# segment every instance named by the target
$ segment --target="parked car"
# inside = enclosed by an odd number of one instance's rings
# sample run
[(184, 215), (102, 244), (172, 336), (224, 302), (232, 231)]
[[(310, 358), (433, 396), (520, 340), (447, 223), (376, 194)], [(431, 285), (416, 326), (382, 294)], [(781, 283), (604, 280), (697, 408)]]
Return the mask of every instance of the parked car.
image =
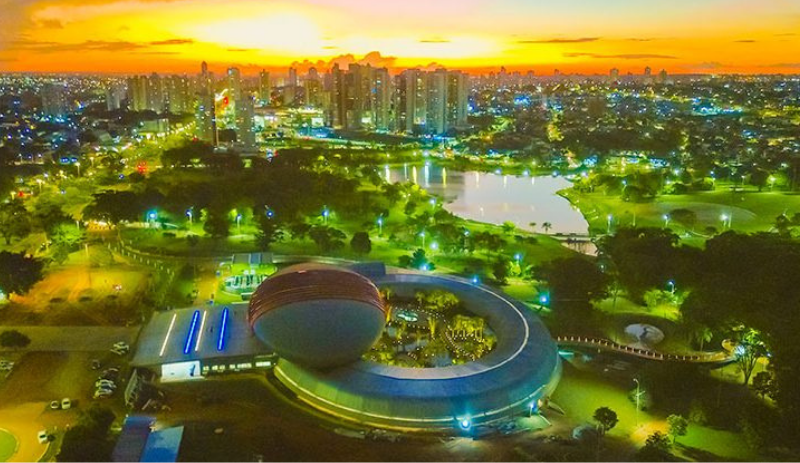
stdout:
[(118, 347), (116, 346), (111, 348), (111, 352), (121, 356), (126, 355), (129, 351), (129, 347)]
[(39, 443), (42, 444), (49, 442), (49, 436), (46, 430), (42, 430), (37, 433), (37, 438)]
[(117, 387), (115, 383), (113, 381), (105, 379), (101, 379), (97, 381), (96, 380), (95, 387), (99, 388), (101, 387), (108, 388), (113, 390)]
[(93, 359), (91, 363), (91, 369), (94, 370), (99, 370), (101, 367), (102, 366), (100, 361), (97, 359)]
[(70, 409), (72, 405), (71, 400), (72, 399), (67, 398), (63, 398), (61, 402), (61, 409), (66, 410)]
[(96, 390), (93, 396), (94, 400), (95, 399), (107, 398), (113, 395), (113, 391), (106, 389), (99, 389), (97, 390)]
[(50, 402), (50, 409), (55, 410), (59, 410), (61, 407), (61, 405), (59, 401), (58, 400), (54, 400)]
[(119, 369), (117, 368), (109, 368), (105, 370), (104, 370), (100, 376), (99, 375), (98, 380), (105, 379), (105, 380), (116, 381), (119, 377)]
[(5, 360), (0, 360), (0, 371), (10, 371), (12, 370), (14, 366), (14, 362)]

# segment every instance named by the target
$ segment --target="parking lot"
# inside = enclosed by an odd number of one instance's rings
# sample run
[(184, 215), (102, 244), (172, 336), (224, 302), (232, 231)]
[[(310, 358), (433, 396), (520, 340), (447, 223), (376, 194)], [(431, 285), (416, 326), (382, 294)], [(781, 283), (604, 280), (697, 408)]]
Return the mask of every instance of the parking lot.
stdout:
[[(124, 416), (125, 411), (122, 396), (128, 356), (117, 355), (108, 350), (98, 351), (60, 352), (0, 353), (0, 358), (15, 361), (14, 367), (8, 376), (0, 375), (0, 426), (15, 436), (19, 444), (17, 451), (9, 461), (37, 461), (47, 449), (47, 445), (40, 443), (37, 434), (43, 430), (60, 436), (68, 425), (74, 424), (77, 420), (80, 410), (94, 401), (95, 382), (103, 370), (110, 367), (120, 367), (121, 373), (117, 391), (113, 396), (100, 400), (114, 410), (118, 417)], [(64, 397), (70, 400), (70, 407), (67, 411), (59, 408)], [(98, 360), (101, 366), (97, 371), (92, 369), (93, 360)], [(58, 401), (58, 409), (51, 409), (52, 401)]]

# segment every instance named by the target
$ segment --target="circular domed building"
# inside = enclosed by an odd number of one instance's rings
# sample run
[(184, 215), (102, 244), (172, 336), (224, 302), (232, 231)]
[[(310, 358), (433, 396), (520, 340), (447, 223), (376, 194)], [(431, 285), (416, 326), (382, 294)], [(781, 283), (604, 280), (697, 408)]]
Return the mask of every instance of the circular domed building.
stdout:
[(320, 264), (300, 264), (283, 269), (262, 283), (254, 293), (250, 302), (248, 315), (250, 324), (257, 337), (280, 356), (302, 366), (326, 369), (357, 361), (378, 339), (384, 327), (386, 319), (386, 309), (376, 286), (367, 278), (348, 269)]
[[(479, 425), (534, 411), (541, 400), (549, 396), (560, 378), (561, 366), (556, 345), (542, 322), (523, 304), (499, 292), (460, 278), (414, 273), (367, 272), (370, 278), (344, 268), (312, 264), (288, 267), (264, 282), (254, 295), (249, 308), (250, 323), (257, 336), (281, 357), (275, 369), (275, 376), (300, 399), (327, 413), (365, 424), (398, 429), (469, 429), (473, 425)], [(483, 318), (497, 336), (497, 345), (484, 357), (462, 364), (431, 368), (412, 368), (379, 364), (361, 358), (380, 337), (386, 324), (387, 312), (376, 285), (410, 296), (420, 289), (444, 289), (457, 296), (467, 312)]]

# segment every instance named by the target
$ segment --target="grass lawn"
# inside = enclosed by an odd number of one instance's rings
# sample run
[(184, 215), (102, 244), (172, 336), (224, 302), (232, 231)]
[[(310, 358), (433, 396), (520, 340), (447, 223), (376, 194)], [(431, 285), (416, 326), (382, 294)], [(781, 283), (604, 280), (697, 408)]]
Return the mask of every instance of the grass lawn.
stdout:
[(17, 440), (14, 435), (5, 430), (0, 427), (0, 462), (5, 462), (13, 456), (16, 451), (17, 447)]
[[(693, 229), (699, 233), (705, 233), (705, 227), (713, 227), (722, 232), (723, 227), (722, 215), (730, 216), (730, 228), (737, 231), (746, 232), (767, 231), (771, 229), (778, 215), (785, 213), (790, 217), (796, 212), (800, 212), (800, 195), (777, 191), (771, 192), (766, 189), (759, 193), (753, 186), (733, 193), (725, 185), (718, 185), (717, 190), (683, 195), (662, 195), (647, 203), (632, 203), (622, 201), (620, 196), (607, 196), (602, 193), (581, 194), (573, 190), (565, 190), (560, 193), (579, 208), (590, 224), (590, 229), (599, 233), (605, 233), (608, 228), (608, 215), (612, 216), (611, 230), (621, 225), (630, 226), (635, 222), (637, 226), (661, 227), (665, 225), (664, 215), (676, 209), (689, 209), (697, 214), (697, 223)], [(674, 221), (670, 221), (668, 226), (677, 232), (682, 233), (689, 230)]]
[[(608, 435), (629, 439), (638, 446), (642, 446), (646, 437), (656, 431), (667, 432), (666, 416), (656, 416), (640, 409), (639, 414), (639, 428), (636, 424), (636, 406), (628, 397), (628, 393), (635, 387), (632, 382), (630, 391), (591, 372), (579, 370), (564, 361), (564, 370), (562, 378), (553, 396), (554, 402), (564, 409), (567, 418), (576, 426), (585, 423), (593, 423), (592, 415), (597, 408), (608, 407), (617, 413), (619, 421), (616, 427), (610, 431)], [(741, 435), (734, 432), (715, 429), (690, 423), (687, 435), (679, 438), (672, 452), (689, 457), (707, 452), (722, 460), (758, 461), (760, 457), (749, 448)]]

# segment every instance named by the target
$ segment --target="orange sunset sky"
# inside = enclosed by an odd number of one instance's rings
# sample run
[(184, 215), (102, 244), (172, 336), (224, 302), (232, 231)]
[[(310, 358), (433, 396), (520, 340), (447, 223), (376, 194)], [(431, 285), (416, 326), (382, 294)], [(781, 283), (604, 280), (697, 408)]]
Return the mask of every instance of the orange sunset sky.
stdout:
[(249, 72), (262, 68), (283, 69), (297, 61), (307, 60), (322, 67), (336, 59), (346, 62), (368, 55), (369, 63), (397, 68), (435, 64), (476, 71), (506, 67), (511, 70), (530, 70), (549, 75), (556, 68), (569, 73), (607, 73), (611, 67), (640, 74), (645, 65), (675, 73), (800, 73), (800, 0), (369, 0), (0, 0), (0, 71), (73, 72), (196, 72), (202, 59), (218, 70), (234, 64)]

